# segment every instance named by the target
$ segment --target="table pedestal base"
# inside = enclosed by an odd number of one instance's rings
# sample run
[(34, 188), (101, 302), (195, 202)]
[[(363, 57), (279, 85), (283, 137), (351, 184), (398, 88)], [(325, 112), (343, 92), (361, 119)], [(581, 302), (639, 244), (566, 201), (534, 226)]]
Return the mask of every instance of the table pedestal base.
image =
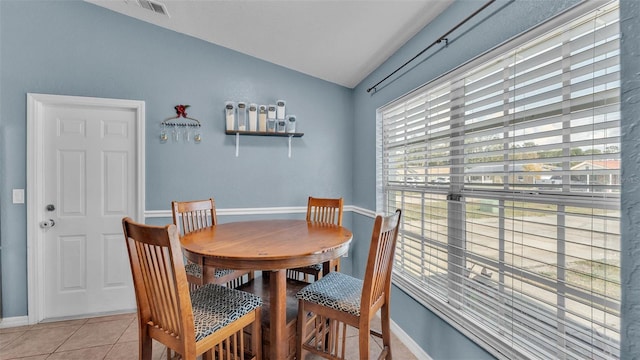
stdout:
[[(304, 282), (295, 280), (287, 279), (286, 284), (287, 291), (286, 302), (286, 331), (285, 335), (288, 347), (285, 359), (271, 359), (272, 360), (291, 360), (295, 359), (296, 342), (296, 325), (298, 302), (295, 295), (299, 290), (309, 284)], [(269, 279), (258, 275), (255, 279), (237, 288), (239, 290), (250, 292), (261, 297), (263, 301), (262, 318), (263, 359), (270, 360), (270, 299)], [(250, 328), (249, 331), (245, 330), (250, 337)], [(244, 340), (250, 344), (250, 339)]]

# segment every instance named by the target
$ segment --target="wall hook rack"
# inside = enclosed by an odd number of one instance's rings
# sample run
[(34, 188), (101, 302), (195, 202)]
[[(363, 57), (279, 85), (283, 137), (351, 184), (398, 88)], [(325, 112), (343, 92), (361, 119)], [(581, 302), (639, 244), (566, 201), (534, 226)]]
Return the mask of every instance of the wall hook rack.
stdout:
[[(174, 142), (178, 142), (182, 139), (186, 142), (191, 142), (200, 143), (202, 139), (200, 131), (201, 124), (200, 121), (187, 115), (186, 110), (191, 105), (177, 105), (173, 108), (176, 110), (176, 115), (168, 118), (161, 122), (160, 142), (165, 143), (169, 140), (169, 134)], [(189, 121), (180, 121), (181, 118)]]

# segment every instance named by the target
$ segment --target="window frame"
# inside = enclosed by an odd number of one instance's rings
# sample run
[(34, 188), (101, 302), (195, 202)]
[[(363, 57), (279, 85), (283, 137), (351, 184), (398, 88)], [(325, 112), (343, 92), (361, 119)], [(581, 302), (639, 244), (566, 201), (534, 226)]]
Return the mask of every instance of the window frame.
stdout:
[[(426, 88), (435, 87), (452, 80), (493, 58), (496, 54), (500, 55), (525, 44), (574, 19), (597, 9), (611, 1), (594, 1), (581, 3), (556, 16), (542, 24), (494, 48), (441, 76), (378, 109), (376, 123), (376, 134), (377, 212), (388, 212), (386, 204), (385, 179), (383, 173), (384, 169), (383, 138), (383, 111), (391, 106), (408, 100), (415, 96)], [(469, 319), (452, 307), (442, 306), (452, 300), (426, 294), (423, 287), (415, 283), (409, 278), (394, 270), (392, 282), (437, 315), (444, 319), (463, 334), (470, 338), (498, 358), (527, 358), (533, 355), (524, 349), (507, 345), (501, 340), (483, 331), (481, 324), (469, 326)], [(441, 185), (436, 182), (428, 186), (430, 195), (446, 197), (452, 194), (464, 194), (464, 190), (453, 188), (462, 182), (455, 182), (445, 185)], [(474, 196), (503, 202), (513, 200), (511, 191), (478, 191), (474, 192)], [(539, 193), (534, 195), (536, 202), (553, 204), (557, 203), (557, 195), (552, 193)], [(609, 209), (619, 209), (619, 197), (612, 196), (602, 198), (602, 208)], [(562, 206), (585, 206), (584, 201), (578, 195), (573, 198), (567, 197)], [(464, 219), (455, 218), (455, 214), (462, 214), (464, 209), (458, 208), (448, 212), (450, 222), (464, 222)], [(449, 271), (459, 271), (465, 268), (465, 264), (453, 264), (449, 261)], [(454, 248), (463, 248), (465, 244), (453, 244)], [(527, 197), (522, 195), (517, 201), (526, 201)], [(399, 188), (399, 191), (408, 191), (410, 188)], [(464, 228), (459, 226), (456, 230), (464, 232)], [(447, 242), (450, 246), (451, 235)], [(463, 239), (464, 235), (455, 238)], [(448, 203), (457, 206), (455, 202)], [(535, 279), (541, 282), (545, 279)]]

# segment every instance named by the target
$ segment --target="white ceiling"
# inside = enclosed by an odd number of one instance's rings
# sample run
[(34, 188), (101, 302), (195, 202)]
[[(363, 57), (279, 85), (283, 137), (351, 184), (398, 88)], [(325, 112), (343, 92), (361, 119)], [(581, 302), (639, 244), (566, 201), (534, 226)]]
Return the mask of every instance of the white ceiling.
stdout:
[(276, 0), (151, 0), (164, 5), (169, 17), (140, 7), (139, 0), (85, 0), (91, 3), (153, 24), (185, 34), (352, 89), (408, 40), (451, 4), (455, 0)]

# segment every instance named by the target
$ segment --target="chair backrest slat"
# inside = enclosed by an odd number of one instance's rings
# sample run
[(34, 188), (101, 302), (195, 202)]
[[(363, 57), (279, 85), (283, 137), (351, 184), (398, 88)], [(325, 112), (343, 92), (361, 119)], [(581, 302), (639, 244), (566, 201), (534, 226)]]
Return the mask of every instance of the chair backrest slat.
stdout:
[(185, 339), (194, 339), (193, 315), (188, 285), (176, 226), (172, 224), (164, 226), (154, 226), (135, 223), (126, 217), (123, 221), (123, 228), (128, 250), (138, 306), (138, 316), (143, 323), (157, 327), (181, 342)]
[(176, 225), (181, 235), (189, 233), (196, 230), (215, 225), (217, 224), (217, 219), (214, 199), (212, 198), (205, 200), (201, 200), (180, 202), (174, 201), (172, 203), (172, 209), (173, 221)]
[(139, 250), (140, 262), (145, 265), (145, 272), (147, 275), (147, 289), (148, 297), (154, 300), (149, 303), (154, 324), (162, 324), (161, 327), (169, 332), (178, 332), (178, 326), (175, 320), (175, 315), (169, 310), (175, 303), (172, 298), (176, 295), (171, 289), (170, 284), (171, 282), (170, 275), (167, 271), (163, 259), (165, 255), (161, 248), (157, 246), (150, 246), (146, 244), (137, 243), (137, 246)]
[(400, 221), (401, 211), (399, 208), (394, 214), (386, 217), (380, 216), (376, 217), (373, 230), (367, 264), (365, 272), (361, 301), (361, 314), (366, 315), (376, 311), (383, 304), (389, 300), (392, 268)]
[(306, 220), (311, 222), (331, 224), (342, 226), (343, 210), (343, 198), (321, 198), (309, 197), (308, 202)]

